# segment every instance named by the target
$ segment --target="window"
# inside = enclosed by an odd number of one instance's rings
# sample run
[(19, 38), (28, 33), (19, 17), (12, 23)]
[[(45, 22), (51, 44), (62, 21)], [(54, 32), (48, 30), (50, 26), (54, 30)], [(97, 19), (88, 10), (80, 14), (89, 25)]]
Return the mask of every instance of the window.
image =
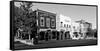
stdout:
[(64, 24), (64, 27), (66, 27), (66, 24)]
[(59, 22), (61, 23), (61, 27), (63, 27), (63, 22)]
[(45, 26), (44, 20), (45, 22), (44, 17), (40, 17), (40, 26), (43, 27)]
[(68, 29), (68, 25), (67, 23), (67, 27)]
[(46, 27), (50, 27), (50, 18), (46, 18)]
[(75, 26), (72, 27), (75, 29)]
[(70, 28), (71, 28), (70, 24), (69, 27)]
[(53, 19), (51, 19), (51, 27), (55, 27), (55, 20)]

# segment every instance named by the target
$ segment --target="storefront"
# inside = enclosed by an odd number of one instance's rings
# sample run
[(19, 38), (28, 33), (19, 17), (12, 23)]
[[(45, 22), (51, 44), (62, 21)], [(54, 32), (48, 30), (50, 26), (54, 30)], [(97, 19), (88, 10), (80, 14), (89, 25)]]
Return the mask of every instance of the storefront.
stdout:
[(80, 24), (76, 22), (72, 22), (72, 31), (71, 38), (74, 39), (78, 39), (79, 38), (80, 28)]
[(49, 12), (37, 9), (38, 10), (33, 11), (36, 13), (37, 21), (38, 30), (37, 30), (39, 34), (39, 40), (49, 40), (55, 38), (54, 36), (56, 35), (52, 35), (55, 33), (52, 34), (52, 31), (53, 33), (56, 29), (56, 14)]
[(78, 20), (80, 21), (76, 21), (80, 24), (80, 31), (82, 40), (83, 39), (87, 37), (87, 36), (91, 36), (93, 34), (91, 32), (92, 28), (92, 24), (88, 22), (87, 22), (84, 20)]
[(70, 39), (71, 26), (71, 18), (63, 15), (61, 14), (57, 16), (56, 21), (56, 30), (59, 31), (59, 39), (62, 40), (66, 39)]

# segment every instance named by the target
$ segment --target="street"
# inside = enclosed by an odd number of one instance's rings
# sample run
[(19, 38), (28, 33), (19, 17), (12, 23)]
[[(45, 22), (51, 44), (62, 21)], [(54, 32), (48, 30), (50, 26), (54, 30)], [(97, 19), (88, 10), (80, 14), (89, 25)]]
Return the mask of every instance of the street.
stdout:
[(16, 50), (21, 49), (33, 49), (44, 48), (48, 48), (61, 47), (68, 47), (77, 46), (81, 46), (92, 45), (96, 45), (97, 44), (97, 40), (95, 39), (85, 39), (83, 40), (57, 40), (43, 41), (40, 42), (36, 45), (28, 45), (18, 42), (17, 42), (13, 45), (16, 47), (14, 47)]

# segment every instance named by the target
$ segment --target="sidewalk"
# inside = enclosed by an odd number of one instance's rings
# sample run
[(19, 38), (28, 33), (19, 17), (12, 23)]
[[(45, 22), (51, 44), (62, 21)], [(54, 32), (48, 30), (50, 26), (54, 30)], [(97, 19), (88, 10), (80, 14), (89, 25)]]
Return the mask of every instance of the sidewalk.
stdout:
[(34, 45), (32, 41), (33, 40), (25, 40), (14, 38), (15, 43), (16, 41), (20, 41), (22, 43), (29, 45)]
[(73, 39), (67, 39), (61, 40), (51, 39), (53, 40), (44, 41), (46, 40), (39, 41), (38, 44), (45, 44), (54, 43), (63, 42), (68, 40), (68, 41)]
[(43, 41), (39, 41), (39, 43), (35, 45), (29, 45), (22, 43), (23, 44), (17, 43), (15, 43), (15, 49), (23, 49), (28, 48), (26, 49), (31, 49), (44, 48), (57, 47), (62, 47), (67, 46), (65, 47), (77, 46), (81, 46), (85, 45), (83, 46), (88, 45), (96, 45), (97, 44), (97, 40), (95, 39), (86, 39), (74, 40), (68, 39), (70, 40), (55, 40)]

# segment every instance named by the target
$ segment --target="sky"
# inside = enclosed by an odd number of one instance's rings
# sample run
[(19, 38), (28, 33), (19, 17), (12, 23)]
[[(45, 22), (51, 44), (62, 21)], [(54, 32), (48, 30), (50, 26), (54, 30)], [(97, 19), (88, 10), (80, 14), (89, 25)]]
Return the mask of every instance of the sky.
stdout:
[[(39, 3), (33, 3), (32, 11), (33, 10), (39, 9), (42, 10), (47, 11), (52, 13), (56, 13), (58, 15), (63, 14), (63, 15), (71, 18), (73, 22), (76, 21), (83, 19), (84, 20), (90, 23), (92, 23), (92, 28), (96, 28), (96, 7), (84, 6), (68, 5), (63, 5), (57, 4), (53, 4)], [(20, 6), (18, 2), (14, 4), (17, 6)]]

